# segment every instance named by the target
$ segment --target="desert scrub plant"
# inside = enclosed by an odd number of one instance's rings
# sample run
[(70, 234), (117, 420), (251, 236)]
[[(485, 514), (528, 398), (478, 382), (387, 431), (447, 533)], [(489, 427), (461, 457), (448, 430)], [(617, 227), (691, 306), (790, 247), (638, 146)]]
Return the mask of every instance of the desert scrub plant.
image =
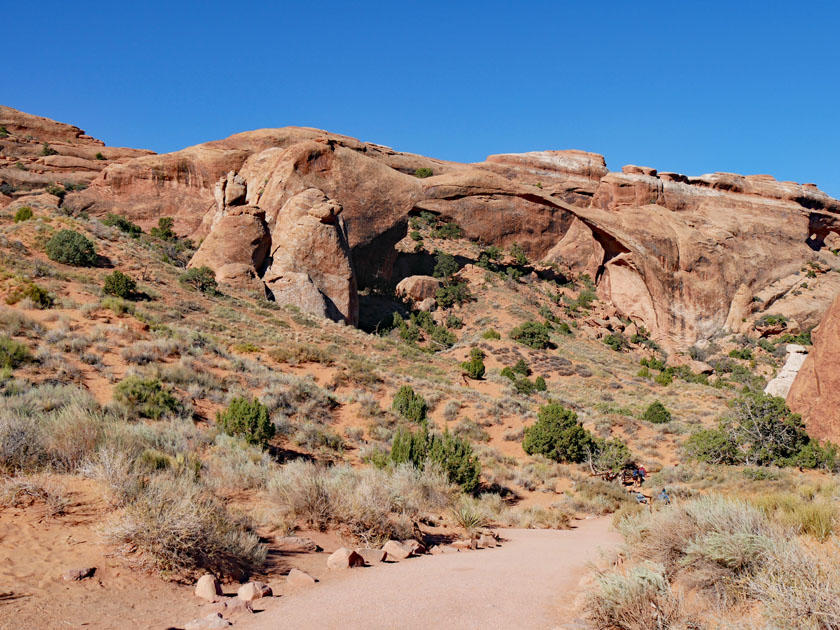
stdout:
[(80, 233), (72, 230), (62, 229), (55, 234), (46, 244), (46, 254), (52, 261), (75, 266), (90, 267), (96, 265), (97, 257), (94, 245), (89, 239)]
[(391, 406), (392, 410), (402, 417), (413, 422), (419, 423), (426, 419), (428, 405), (425, 399), (414, 391), (412, 387), (404, 384), (395, 395)]
[(49, 309), (54, 305), (55, 301), (52, 295), (44, 288), (32, 282), (24, 282), (11, 291), (5, 300), (7, 304), (12, 305), (16, 304), (24, 300), (28, 300), (30, 305), (37, 309)]
[(0, 366), (10, 369), (18, 367), (24, 363), (31, 361), (32, 357), (29, 348), (25, 345), (4, 335), (0, 335)]
[(470, 359), (467, 361), (462, 363), (461, 366), (463, 373), (471, 379), (476, 380), (482, 379), (486, 370), (484, 362), (485, 354), (480, 348), (473, 347), (470, 352)]
[(529, 347), (536, 349), (543, 349), (551, 345), (550, 336), (550, 329), (546, 326), (537, 322), (528, 321), (513, 329), (510, 333), (510, 338)]
[(115, 386), (113, 396), (114, 401), (123, 406), (129, 411), (146, 418), (158, 419), (167, 414), (173, 414), (179, 411), (180, 405), (172, 393), (157, 379), (138, 376), (128, 376)]
[(210, 267), (203, 266), (201, 267), (194, 267), (189, 269), (178, 278), (181, 283), (207, 295), (214, 296), (219, 294), (218, 287), (214, 272)]
[(131, 299), (135, 294), (137, 287), (136, 281), (128, 275), (118, 270), (115, 271), (105, 276), (103, 288), (103, 293), (120, 298), (127, 299)]
[(488, 516), (481, 502), (472, 497), (466, 496), (461, 496), (450, 511), (450, 515), (455, 525), (461, 528), (467, 536), (470, 536), (479, 530), (487, 526), (489, 522)]
[(14, 216), (14, 222), (17, 223), (27, 221), (33, 217), (33, 212), (31, 206), (20, 206)]
[(629, 347), (626, 337), (620, 333), (611, 333), (602, 339), (603, 343), (608, 346), (613, 350), (619, 353)]
[(110, 212), (102, 221), (103, 225), (111, 227), (115, 227), (122, 232), (127, 234), (133, 238), (137, 238), (142, 234), (142, 230), (140, 226), (133, 223), (124, 217)]
[(493, 340), (500, 340), (501, 336), (499, 332), (493, 329), (487, 329), (482, 335), (482, 339)]
[(187, 476), (172, 476), (165, 474), (152, 475), (146, 488), (128, 505), (106, 531), (108, 538), (115, 542), (132, 544), (160, 570), (179, 574), (194, 575), (200, 572), (210, 572), (220, 577), (229, 577), (241, 580), (264, 564), (266, 549), (244, 520), (234, 518), (212, 494)]
[(524, 451), (530, 455), (539, 454), (559, 462), (571, 462), (576, 463), (584, 461), (594, 446), (594, 440), (592, 436), (577, 419), (577, 414), (557, 403), (549, 403), (539, 409), (537, 422), (530, 427), (526, 428), (522, 444)]
[(401, 429), (394, 434), (390, 455), (391, 461), (397, 464), (409, 463), (423, 471), (428, 464), (435, 466), (446, 474), (450, 482), (459, 484), (466, 494), (477, 492), (480, 484), (481, 466), (477, 456), (473, 452), (472, 445), (462, 438), (451, 434), (447, 431), (442, 434), (430, 431), (425, 421), (419, 431), (411, 432)]
[(655, 424), (662, 424), (670, 422), (673, 419), (670, 413), (660, 401), (656, 400), (648, 406), (642, 416), (642, 420)]
[(226, 409), (217, 413), (216, 422), (220, 429), (227, 434), (244, 439), (248, 443), (265, 448), (275, 432), (275, 427), (270, 418), (267, 407), (258, 400), (242, 397), (236, 397), (230, 403)]
[(433, 175), (433, 169), (426, 167), (423, 167), (416, 169), (414, 175), (418, 178), (427, 178)]
[(602, 573), (596, 576), (597, 588), (586, 600), (586, 614), (595, 627), (619, 630), (665, 630), (676, 627), (682, 618), (681, 603), (672, 591), (661, 566), (654, 564), (636, 566), (625, 573), (616, 572)]

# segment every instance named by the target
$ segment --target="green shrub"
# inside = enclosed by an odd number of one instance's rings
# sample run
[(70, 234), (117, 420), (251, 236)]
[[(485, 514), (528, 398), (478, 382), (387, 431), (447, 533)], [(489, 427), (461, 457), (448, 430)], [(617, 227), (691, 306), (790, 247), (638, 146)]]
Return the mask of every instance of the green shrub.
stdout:
[(531, 374), (531, 370), (528, 366), (524, 359), (519, 359), (515, 365), (511, 368), (514, 373), (522, 375), (527, 376)]
[(523, 247), (519, 243), (514, 243), (510, 249), (510, 253), (514, 260), (515, 264), (523, 266), (528, 264), (528, 260)]
[(511, 367), (507, 366), (500, 371), (500, 375), (514, 381), (518, 378), (513, 371)]
[(473, 297), (466, 282), (453, 282), (445, 285), (437, 290), (435, 298), (438, 305), (443, 308), (448, 308), (454, 305), (460, 305), (471, 301)]
[(670, 422), (672, 418), (670, 413), (661, 402), (657, 400), (649, 405), (641, 417), (645, 421), (656, 424), (662, 424)]
[(101, 152), (97, 152), (95, 155), (95, 159), (99, 161), (103, 161), (107, 159)]
[(543, 349), (547, 347), (551, 344), (549, 330), (545, 325), (534, 321), (530, 321), (522, 324), (511, 331), (510, 336), (513, 340), (535, 349)]
[(8, 369), (17, 367), (22, 364), (31, 360), (31, 355), (27, 346), (4, 335), (0, 335), (0, 366)]
[(17, 223), (29, 220), (33, 217), (33, 212), (31, 206), (21, 206), (16, 212), (14, 216), (14, 222)]
[(603, 343), (609, 346), (613, 351), (620, 352), (627, 348), (629, 344), (625, 336), (619, 333), (612, 333), (603, 338)]
[(140, 226), (135, 224), (124, 217), (111, 213), (110, 213), (103, 219), (102, 223), (107, 226), (114, 227), (134, 238), (138, 238), (142, 234), (142, 230)]
[(216, 295), (219, 293), (218, 288), (218, 284), (215, 278), (215, 274), (211, 268), (204, 266), (187, 269), (186, 273), (182, 274), (179, 279), (181, 283), (189, 286), (207, 295)]
[(418, 231), (414, 230), (415, 231), (411, 231), (409, 235), (411, 239), (415, 241), (416, 242), (422, 242), (423, 238), (422, 234)]
[(521, 395), (528, 396), (533, 393), (536, 389), (535, 384), (526, 377), (522, 377), (515, 380), (513, 384), (516, 392)]
[(10, 135), (6, 127), (4, 126), (0, 126), (0, 138), (5, 138), (9, 136)]
[(415, 170), (415, 177), (420, 178), (427, 178), (434, 175), (432, 168), (422, 167)]
[(530, 455), (539, 454), (559, 462), (567, 462), (578, 463), (583, 461), (592, 453), (594, 445), (594, 438), (579, 422), (575, 413), (558, 403), (550, 403), (539, 408), (537, 423), (526, 429), (522, 444), (524, 451)]
[(216, 423), (226, 434), (242, 438), (247, 442), (265, 448), (275, 432), (275, 426), (270, 419), (267, 407), (258, 400), (238, 397), (233, 399), (225, 410), (217, 413)]
[(406, 385), (400, 388), (394, 397), (392, 404), (392, 410), (406, 419), (418, 423), (425, 420), (427, 414), (428, 406), (424, 398), (418, 394), (416, 394), (410, 386)]
[(476, 347), (471, 349), (470, 359), (462, 364), (462, 368), (464, 372), (470, 379), (479, 380), (484, 376), (486, 369), (483, 360), (485, 357), (485, 353), (480, 349)]
[(150, 232), (149, 232), (152, 237), (167, 241), (174, 241), (177, 237), (173, 230), (174, 220), (172, 217), (161, 217), (158, 221), (158, 226), (151, 228)]
[(47, 242), (46, 251), (49, 258), (56, 262), (77, 266), (94, 266), (97, 259), (95, 248), (93, 243), (83, 235), (73, 230), (61, 229)]
[(469, 442), (448, 432), (442, 434), (428, 431), (425, 422), (421, 429), (413, 433), (400, 429), (394, 436), (391, 452), (391, 460), (397, 464), (409, 462), (422, 471), (428, 462), (445, 472), (450, 482), (459, 484), (466, 493), (473, 493), (479, 488), (481, 467), (478, 458), (473, 454), (472, 447)]
[(6, 303), (11, 305), (16, 304), (24, 299), (29, 299), (35, 308), (42, 309), (50, 309), (54, 304), (54, 299), (47, 290), (36, 284), (31, 282), (26, 282), (14, 289), (6, 298)]
[(741, 349), (734, 349), (729, 352), (728, 356), (732, 358), (744, 360), (751, 360), (754, 358), (752, 352), (750, 348), (745, 348)]
[(133, 296), (137, 288), (136, 280), (118, 270), (115, 271), (105, 276), (103, 291), (106, 294), (121, 298), (127, 299)]
[(164, 387), (158, 379), (150, 378), (144, 378), (140, 376), (129, 376), (115, 386), (113, 397), (115, 401), (126, 406), (142, 417), (157, 419), (168, 413), (176, 413), (179, 409), (179, 405), (176, 399), (168, 389)]
[(673, 381), (673, 377), (671, 373), (666, 371), (662, 371), (653, 379), (656, 383), (661, 385), (666, 386), (670, 385)]
[(58, 155), (58, 151), (54, 149), (50, 146), (48, 142), (43, 142), (42, 145), (41, 156), (49, 156)]
[(541, 375), (535, 379), (534, 386), (537, 391), (547, 391), (547, 384), (544, 377)]
[(493, 329), (487, 329), (482, 335), (482, 339), (491, 339), (498, 340), (502, 338), (499, 332)]
[(459, 329), (463, 328), (464, 324), (463, 320), (453, 314), (447, 316), (445, 324), (447, 328), (454, 329)]
[(432, 236), (436, 238), (447, 239), (457, 239), (463, 237), (463, 232), (462, 228), (452, 221), (448, 223), (444, 223), (435, 228), (432, 232)]
[(647, 367), (651, 369), (658, 370), (662, 370), (666, 369), (666, 363), (662, 359), (656, 358), (642, 358), (639, 362), (641, 366)]

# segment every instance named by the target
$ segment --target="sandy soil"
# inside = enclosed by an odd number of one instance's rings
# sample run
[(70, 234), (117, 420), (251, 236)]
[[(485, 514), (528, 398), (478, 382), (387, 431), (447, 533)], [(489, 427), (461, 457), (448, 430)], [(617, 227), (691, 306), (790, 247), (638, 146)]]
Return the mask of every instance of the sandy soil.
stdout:
[(397, 563), (343, 571), (304, 591), (269, 600), (265, 610), (249, 619), (238, 621), (236, 626), (249, 630), (272, 630), (289, 627), (305, 630), (402, 629), (470, 630), (550, 629), (575, 620), (572, 605), (578, 584), (585, 573), (587, 563), (597, 559), (599, 551), (616, 545), (620, 538), (612, 531), (609, 517), (579, 522), (574, 530), (497, 530), (507, 540), (501, 548), (436, 556), (425, 556)]

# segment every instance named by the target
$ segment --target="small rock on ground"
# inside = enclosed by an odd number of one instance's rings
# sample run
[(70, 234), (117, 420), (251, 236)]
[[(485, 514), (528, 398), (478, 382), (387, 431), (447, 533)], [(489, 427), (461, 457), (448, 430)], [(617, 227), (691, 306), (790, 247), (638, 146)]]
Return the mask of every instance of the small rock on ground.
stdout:
[(287, 576), (287, 583), (294, 587), (310, 586), (316, 582), (315, 578), (300, 570), (293, 568)]
[(197, 581), (194, 593), (198, 597), (210, 602), (218, 601), (222, 595), (221, 585), (218, 579), (214, 576), (210, 574), (205, 574)]
[(387, 556), (387, 552), (383, 549), (358, 548), (354, 551), (362, 556), (366, 563), (373, 564), (384, 562)]
[(260, 581), (253, 581), (255, 582), (250, 582), (240, 587), (237, 592), (238, 598), (245, 602), (249, 602), (260, 598), (273, 596), (272, 588)]
[(62, 576), (62, 579), (66, 581), (79, 581), (93, 576), (96, 570), (95, 566), (94, 567), (80, 568), (66, 571)]
[(363, 558), (357, 553), (346, 548), (342, 547), (329, 556), (327, 563), (328, 569), (344, 569), (364, 566), (365, 562)]

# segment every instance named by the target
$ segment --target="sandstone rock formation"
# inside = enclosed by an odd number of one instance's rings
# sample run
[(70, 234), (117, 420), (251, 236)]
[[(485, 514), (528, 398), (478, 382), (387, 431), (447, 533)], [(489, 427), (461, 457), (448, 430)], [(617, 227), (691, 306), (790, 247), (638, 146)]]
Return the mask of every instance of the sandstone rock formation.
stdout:
[(273, 595), (272, 590), (268, 585), (260, 581), (253, 581), (240, 586), (237, 592), (237, 595), (240, 600), (247, 602), (266, 597), (270, 597)]
[(786, 347), (787, 357), (785, 363), (777, 375), (767, 385), (764, 390), (769, 395), (786, 398), (797, 375), (808, 355), (807, 349), (803, 346), (796, 344), (788, 344)]
[(819, 439), (840, 442), (840, 352), (840, 295), (838, 295), (817, 328), (812, 333), (813, 347), (799, 370), (787, 397), (788, 404), (793, 411), (802, 415), (810, 434)]
[(429, 298), (434, 298), (440, 285), (440, 281), (434, 277), (418, 275), (405, 278), (398, 283), (396, 287), (396, 295), (407, 298), (415, 302), (421, 302)]
[[(769, 176), (716, 173), (694, 177), (634, 165), (610, 173), (601, 155), (576, 151), (551, 151), (491, 156), (483, 163), (463, 164), (434, 160), (310, 128), (282, 128), (247, 132), (166, 155), (146, 155), (108, 165), (85, 190), (68, 195), (64, 205), (96, 215), (115, 211), (148, 228), (161, 216), (174, 216), (177, 233), (209, 241), (198, 260), (214, 269), (220, 280), (258, 289), (262, 282), (276, 299), (353, 323), (356, 300), (354, 287), (393, 286), (411, 273), (410, 264), (395, 275), (396, 243), (406, 235), (408, 216), (425, 210), (460, 225), (469, 239), (506, 248), (518, 242), (532, 261), (555, 262), (593, 279), (600, 297), (666, 347), (679, 349), (712, 337), (721, 330), (746, 331), (762, 313), (781, 313), (804, 328), (815, 324), (840, 286), (838, 274), (822, 273), (807, 282), (808, 295), (803, 294), (803, 270), (810, 262), (828, 268), (826, 245), (840, 230), (840, 204), (811, 185), (777, 181)], [(226, 232), (240, 230), (245, 221), (257, 222), (258, 211), (263, 213), (265, 226), (227, 241)], [(432, 169), (433, 176), (421, 180), (412, 174), (419, 167)], [(269, 254), (261, 261), (265, 229), (271, 241)]]

